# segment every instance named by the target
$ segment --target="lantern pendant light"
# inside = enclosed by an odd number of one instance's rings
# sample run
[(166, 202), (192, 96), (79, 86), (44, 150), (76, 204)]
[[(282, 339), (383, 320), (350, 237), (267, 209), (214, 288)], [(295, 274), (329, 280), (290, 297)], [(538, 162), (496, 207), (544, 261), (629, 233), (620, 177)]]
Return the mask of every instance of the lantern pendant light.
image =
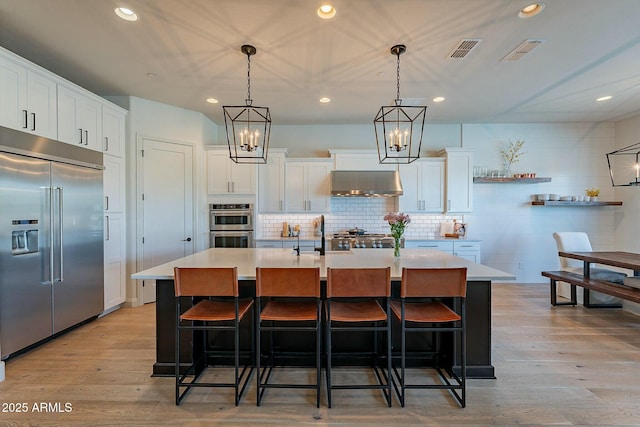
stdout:
[(223, 106), (224, 118), (230, 157), (235, 163), (258, 163), (263, 164), (267, 162), (267, 158), (271, 124), (270, 112), (268, 107), (257, 107), (252, 105), (250, 75), (251, 56), (256, 53), (256, 47), (249, 45), (242, 45), (241, 50), (247, 57), (247, 98), (244, 106)]
[(380, 163), (410, 163), (419, 159), (426, 115), (426, 106), (402, 106), (402, 100), (400, 96), (400, 55), (406, 51), (406, 45), (395, 45), (389, 51), (397, 57), (397, 94), (394, 106), (382, 106), (375, 117), (374, 122), (376, 141)]
[(640, 142), (632, 145), (628, 146), (606, 154), (611, 179), (613, 187), (626, 186), (640, 186)]

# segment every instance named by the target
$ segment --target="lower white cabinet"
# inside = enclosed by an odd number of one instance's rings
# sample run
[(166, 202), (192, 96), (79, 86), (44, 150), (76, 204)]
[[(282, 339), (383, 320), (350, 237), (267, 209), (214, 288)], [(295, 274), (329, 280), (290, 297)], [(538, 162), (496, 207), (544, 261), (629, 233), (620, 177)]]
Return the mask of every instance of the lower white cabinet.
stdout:
[[(273, 240), (256, 240), (255, 244), (256, 248), (277, 248), (292, 249), (298, 246), (298, 240), (294, 238), (289, 239)], [(313, 240), (302, 240), (302, 238), (299, 242), (301, 251), (313, 251), (317, 242)]]
[(424, 240), (405, 240), (404, 248), (418, 248), (433, 249), (445, 252), (480, 264), (481, 261), (481, 241), (470, 241), (466, 240), (454, 241)]
[(126, 266), (125, 257), (125, 244), (124, 233), (125, 229), (124, 220), (124, 214), (120, 213), (114, 213), (105, 215), (104, 222), (104, 307), (105, 311), (112, 309), (125, 301), (126, 297), (126, 285), (125, 270)]
[(453, 242), (453, 255), (472, 261), (476, 263), (481, 263), (481, 242), (476, 242), (461, 241), (457, 242)]

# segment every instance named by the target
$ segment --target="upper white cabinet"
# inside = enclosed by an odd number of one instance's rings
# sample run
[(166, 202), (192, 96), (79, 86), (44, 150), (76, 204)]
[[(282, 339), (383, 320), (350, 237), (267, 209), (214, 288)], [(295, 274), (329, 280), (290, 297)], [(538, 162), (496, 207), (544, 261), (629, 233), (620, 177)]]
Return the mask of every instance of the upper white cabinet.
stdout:
[(105, 154), (109, 154), (117, 156), (124, 156), (125, 150), (125, 129), (126, 111), (103, 103), (102, 108), (102, 149)]
[(99, 151), (103, 150), (100, 139), (102, 135), (102, 108), (101, 103), (92, 96), (62, 85), (58, 85), (58, 95), (57, 99), (58, 117), (58, 140), (71, 144), (79, 145), (94, 150)]
[(397, 164), (380, 164), (377, 150), (359, 149), (330, 149), (329, 152), (331, 155), (334, 165), (334, 170), (397, 170)]
[(57, 83), (54, 77), (42, 72), (34, 65), (0, 48), (0, 125), (25, 132), (31, 133), (53, 139), (57, 139), (57, 122), (56, 89)]
[(441, 158), (425, 158), (416, 161), (410, 164), (405, 164), (399, 165), (399, 171), (403, 188), (403, 195), (399, 197), (399, 210), (403, 212), (424, 213), (440, 213), (444, 212), (445, 159)]
[(211, 148), (207, 153), (208, 175), (208, 194), (255, 194), (255, 172), (256, 164), (237, 164), (230, 159), (227, 146), (223, 148)]
[(286, 162), (286, 182), (285, 186), (286, 194), (286, 211), (292, 213), (322, 213), (330, 211), (330, 182), (331, 160), (327, 159), (288, 159)]
[(446, 159), (445, 176), (446, 188), (445, 201), (445, 212), (472, 212), (473, 206), (473, 155), (472, 151), (460, 148), (447, 148), (440, 151), (438, 154)]
[(285, 211), (285, 151), (271, 148), (269, 151), (267, 163), (258, 167), (258, 212), (263, 213), (280, 213)]

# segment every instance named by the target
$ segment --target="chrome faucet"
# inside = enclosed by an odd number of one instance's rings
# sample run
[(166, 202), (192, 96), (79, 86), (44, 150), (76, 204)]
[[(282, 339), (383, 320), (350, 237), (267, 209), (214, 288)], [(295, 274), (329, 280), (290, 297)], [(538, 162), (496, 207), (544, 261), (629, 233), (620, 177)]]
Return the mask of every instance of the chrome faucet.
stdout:
[(321, 245), (318, 249), (318, 247), (314, 247), (314, 251), (318, 251), (320, 254), (320, 256), (325, 256), (325, 232), (324, 215), (320, 215), (320, 221), (321, 241)]

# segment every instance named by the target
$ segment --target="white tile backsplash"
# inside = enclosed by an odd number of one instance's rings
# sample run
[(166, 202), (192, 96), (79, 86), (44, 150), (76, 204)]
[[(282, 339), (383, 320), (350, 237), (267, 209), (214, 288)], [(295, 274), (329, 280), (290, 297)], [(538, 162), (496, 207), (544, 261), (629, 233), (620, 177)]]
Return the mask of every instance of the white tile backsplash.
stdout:
[[(331, 197), (331, 213), (325, 214), (325, 234), (328, 235), (356, 227), (365, 229), (369, 233), (390, 233), (389, 226), (383, 218), (387, 213), (396, 211), (397, 202), (395, 198), (337, 197)], [(313, 233), (312, 220), (320, 216), (309, 214), (260, 214), (257, 219), (261, 232), (257, 238), (271, 238), (280, 236), (283, 221), (292, 225), (300, 224), (302, 235), (309, 235)], [(405, 232), (405, 238), (433, 238), (439, 235), (440, 222), (456, 220), (463, 221), (463, 215), (411, 214), (411, 222)]]

